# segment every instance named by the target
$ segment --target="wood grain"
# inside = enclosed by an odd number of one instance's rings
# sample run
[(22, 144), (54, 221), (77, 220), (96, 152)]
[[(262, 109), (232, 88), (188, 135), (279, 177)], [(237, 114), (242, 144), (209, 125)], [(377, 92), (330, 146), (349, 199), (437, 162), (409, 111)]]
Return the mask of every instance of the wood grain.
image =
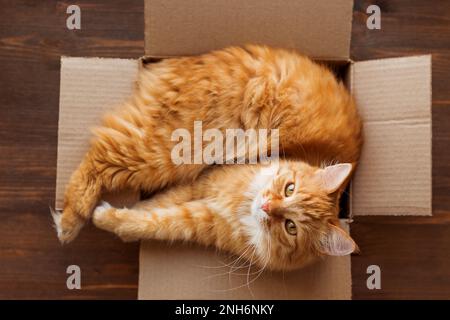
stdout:
[[(137, 298), (138, 256), (138, 245), (123, 243), (110, 235), (90, 227), (82, 231), (82, 235), (72, 244), (61, 247), (56, 238), (49, 212), (49, 206), (54, 204), (56, 165), (57, 128), (58, 122), (60, 55), (137, 58), (143, 54), (143, 1), (76, 1), (82, 12), (81, 30), (70, 31), (66, 27), (66, 9), (69, 3), (61, 1), (1, 1), (0, 22), (0, 220), (0, 299), (114, 298), (133, 299)], [(66, 285), (66, 267), (72, 264), (80, 265), (82, 272), (82, 290), (67, 290)]]
[[(52, 228), (48, 207), (54, 203), (56, 163), (60, 55), (135, 58), (143, 54), (143, 1), (108, 1), (92, 0), (76, 1), (82, 11), (82, 30), (70, 31), (65, 27), (66, 9), (70, 3), (64, 1), (0, 0), (0, 220), (0, 299), (67, 299), (71, 298), (114, 299), (135, 299), (137, 295), (138, 249), (137, 244), (124, 244), (110, 235), (90, 227), (85, 228), (76, 242), (65, 247), (59, 246)], [(450, 89), (450, 2), (443, 0), (422, 1), (416, 0), (355, 1), (351, 57), (357, 60), (433, 53), (433, 217), (358, 217), (352, 225), (352, 233), (361, 248), (361, 255), (352, 257), (353, 295), (355, 299), (450, 298), (450, 154)], [(82, 270), (82, 290), (76, 291), (67, 290), (65, 283), (67, 265), (78, 264)], [(372, 264), (380, 265), (382, 272), (382, 290), (368, 290), (366, 286), (366, 267)], [(367, 30), (365, 9), (371, 4), (379, 5), (382, 12), (381, 30)]]
[[(352, 257), (353, 299), (450, 299), (450, 293), (450, 197), (450, 128), (449, 124), (450, 116), (450, 1), (397, 0), (393, 1), (355, 1), (351, 52), (353, 60), (358, 61), (379, 58), (405, 56), (424, 54), (432, 54), (432, 75), (433, 103), (432, 107), (433, 135), (432, 144), (433, 170), (433, 217), (357, 217), (351, 226), (352, 234), (361, 249), (361, 255)], [(368, 290), (366, 284), (367, 277), (366, 268), (373, 264), (380, 265), (382, 276), (382, 290)], [(369, 30), (366, 26), (366, 8), (372, 4), (377, 4), (381, 10), (381, 30)]]

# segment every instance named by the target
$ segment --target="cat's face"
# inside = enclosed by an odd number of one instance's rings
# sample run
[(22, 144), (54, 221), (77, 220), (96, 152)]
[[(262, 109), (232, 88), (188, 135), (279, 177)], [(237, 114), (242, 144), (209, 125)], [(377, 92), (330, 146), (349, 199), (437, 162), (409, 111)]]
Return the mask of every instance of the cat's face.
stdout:
[(247, 218), (248, 232), (255, 247), (258, 264), (274, 270), (286, 270), (298, 268), (323, 255), (346, 255), (356, 250), (356, 244), (339, 225), (338, 214), (338, 206), (339, 194), (343, 185), (351, 173), (352, 168), (351, 164), (341, 164), (327, 167), (323, 169), (315, 168), (300, 162), (283, 162), (278, 166), (274, 166), (270, 169), (256, 178), (252, 186), (256, 194), (252, 202), (251, 215)]

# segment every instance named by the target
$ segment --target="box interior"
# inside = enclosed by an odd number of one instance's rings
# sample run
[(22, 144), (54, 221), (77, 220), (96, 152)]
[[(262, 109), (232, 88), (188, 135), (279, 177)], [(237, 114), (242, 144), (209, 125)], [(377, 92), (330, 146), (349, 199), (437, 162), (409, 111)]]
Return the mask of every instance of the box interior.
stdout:
[(359, 165), (352, 182), (352, 193), (351, 212), (352, 216), (365, 215), (432, 215), (432, 173), (431, 148), (432, 134), (431, 111), (431, 55), (417, 56), (357, 62), (352, 64), (350, 72), (350, 89), (353, 94), (364, 124), (364, 144)]
[[(326, 60), (322, 61), (315, 61), (325, 65), (335, 74), (336, 78), (345, 83), (346, 87), (350, 88), (350, 84), (349, 80), (351, 77), (351, 60), (339, 60), (335, 61)], [(340, 207), (339, 214), (339, 219), (347, 219), (351, 218), (351, 210), (350, 212), (351, 204), (350, 206), (351, 200), (351, 182), (344, 191), (341, 196), (339, 206)]]
[[(326, 298), (349, 299), (351, 295), (350, 257), (331, 258), (321, 261), (310, 268), (285, 274), (273, 273), (264, 273), (251, 285), (251, 289), (245, 286), (247, 275), (228, 275), (227, 270), (223, 271), (223, 259), (228, 259), (227, 255), (221, 254), (210, 248), (203, 248), (193, 245), (173, 244), (168, 251), (168, 244), (151, 241), (145, 241), (141, 246), (139, 292), (139, 298), (224, 298), (266, 298), (281, 299)], [(87, 149), (90, 135), (89, 128), (99, 123), (103, 113), (120, 105), (131, 94), (139, 63), (135, 60), (87, 58), (62, 58), (61, 67), (61, 84), (56, 206), (61, 208), (64, 187)], [(413, 106), (411, 116), (400, 128), (406, 127), (406, 132), (414, 142), (405, 146), (415, 157), (419, 157), (424, 169), (423, 174), (415, 177), (423, 179), (422, 192), (431, 194), (429, 175), (431, 158), (427, 153), (430, 149), (430, 136), (419, 130), (420, 135), (416, 136), (416, 124), (430, 134), (429, 103), (429, 85), (420, 86), (413, 89), (421, 96), (407, 99), (403, 107)], [(396, 82), (406, 77), (407, 93), (412, 90), (411, 86), (417, 81), (423, 84), (429, 83), (430, 56), (406, 58), (404, 60), (380, 61), (386, 66), (380, 70), (382, 75), (393, 76)], [(365, 121), (373, 121), (369, 111), (364, 109), (371, 106), (361, 88), (369, 91), (371, 96), (384, 96), (393, 85), (388, 79), (380, 79), (391, 85), (384, 87), (377, 81), (364, 86), (364, 77), (355, 73), (364, 69), (355, 70), (356, 64), (348, 66), (338, 70), (348, 77), (351, 88), (360, 103)], [(372, 153), (384, 148), (396, 147), (397, 137), (391, 142), (387, 136), (381, 142), (376, 139), (378, 130), (368, 133), (369, 148), (365, 148), (363, 158), (367, 156), (366, 163), (372, 161)], [(365, 183), (366, 179), (371, 179), (371, 167), (360, 166), (362, 171), (360, 178), (355, 177), (352, 187), (351, 208), (360, 208), (354, 193), (366, 189)], [(389, 115), (374, 113), (378, 117), (389, 117), (380, 123), (384, 125), (392, 124), (391, 131), (396, 129), (399, 123), (388, 118), (403, 113), (399, 111), (390, 109)], [(382, 106), (397, 107), (399, 98), (406, 99), (404, 90), (396, 90), (398, 97), (390, 95), (388, 101), (383, 101)], [(390, 158), (376, 158), (376, 165), (389, 170), (393, 164)], [(127, 196), (122, 194), (124, 199), (115, 203), (121, 205), (137, 200), (138, 195), (132, 194)], [(398, 195), (391, 200), (396, 201), (403, 192), (411, 192), (407, 184), (400, 189), (393, 189), (393, 193)], [(417, 172), (416, 168), (410, 160), (407, 175)], [(426, 119), (417, 123), (416, 116)], [(430, 210), (425, 200), (423, 208)], [(369, 79), (373, 79), (373, 73), (368, 73)], [(375, 125), (381, 122), (374, 118)], [(385, 214), (395, 214), (395, 210)], [(275, 292), (268, 288), (278, 288)], [(389, 73), (393, 65), (395, 70)], [(363, 81), (360, 88), (358, 81)], [(425, 197), (420, 201), (429, 199)], [(407, 160), (403, 159), (400, 164)]]
[[(235, 259), (224, 253), (218, 253), (216, 249), (177, 243), (172, 244), (154, 241), (145, 241), (141, 243), (139, 282), (139, 299), (250, 299), (254, 298), (269, 299), (351, 299), (351, 290), (350, 257), (331, 257), (319, 262), (308, 268), (294, 272), (282, 273), (272, 273), (266, 272), (258, 276), (258, 270), (238, 268), (231, 275), (227, 272), (231, 270), (223, 265), (231, 262)], [(63, 57), (61, 61), (61, 83), (56, 206), (61, 209), (64, 188), (72, 172), (81, 160), (89, 145), (90, 133), (89, 129), (99, 123), (103, 113), (120, 105), (132, 93), (132, 84), (135, 79), (139, 63), (135, 60)], [(138, 199), (138, 194), (122, 193), (120, 198), (112, 194), (115, 206), (129, 205)], [(247, 286), (247, 273), (249, 271), (251, 284)], [(236, 267), (244, 262), (237, 260)], [(342, 222), (347, 229), (347, 224)]]

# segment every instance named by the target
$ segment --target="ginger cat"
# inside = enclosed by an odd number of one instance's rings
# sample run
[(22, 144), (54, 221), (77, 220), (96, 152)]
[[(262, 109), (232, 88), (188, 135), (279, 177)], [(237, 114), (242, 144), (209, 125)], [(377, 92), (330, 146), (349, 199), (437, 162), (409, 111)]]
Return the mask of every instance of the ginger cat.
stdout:
[(338, 217), (340, 189), (352, 171), (352, 164), (339, 164), (321, 168), (314, 167), (299, 161), (282, 161), (269, 167), (261, 165), (247, 165), (223, 166), (203, 174), (195, 181), (176, 186), (158, 194), (149, 200), (139, 202), (132, 208), (117, 209), (104, 202), (94, 210), (93, 221), (97, 227), (115, 233), (125, 241), (146, 239), (194, 241), (204, 245), (211, 245), (239, 256), (262, 269), (279, 270), (289, 270), (299, 268), (319, 257), (326, 255), (340, 256), (352, 253), (357, 247), (353, 240), (341, 229)]
[(352, 163), (355, 167), (359, 158), (362, 143), (361, 122), (352, 98), (342, 83), (338, 81), (328, 69), (295, 52), (261, 46), (245, 46), (228, 48), (199, 56), (167, 59), (157, 63), (144, 65), (140, 70), (133, 96), (119, 109), (106, 116), (101, 127), (97, 128), (89, 150), (77, 170), (73, 173), (65, 193), (63, 213), (53, 215), (61, 243), (69, 242), (75, 238), (83, 225), (90, 218), (104, 190), (111, 191), (127, 187), (152, 192), (177, 184), (193, 182), (208, 165), (204, 164), (178, 165), (171, 160), (171, 151), (176, 143), (170, 139), (174, 129), (185, 128), (192, 133), (194, 122), (200, 120), (204, 129), (216, 128), (223, 132), (228, 128), (256, 129), (267, 128), (279, 130), (279, 144), (283, 156), (300, 159), (318, 167), (322, 162)]

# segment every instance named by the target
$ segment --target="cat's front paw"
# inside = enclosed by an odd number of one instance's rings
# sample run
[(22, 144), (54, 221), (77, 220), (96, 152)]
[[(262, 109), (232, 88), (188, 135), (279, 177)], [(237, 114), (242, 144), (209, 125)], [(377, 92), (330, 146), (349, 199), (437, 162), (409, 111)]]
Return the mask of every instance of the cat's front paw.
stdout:
[(111, 216), (114, 210), (114, 209), (108, 202), (104, 201), (102, 201), (95, 209), (93, 215), (93, 219), (92, 219), (95, 226), (101, 229), (111, 231), (110, 229), (111, 225), (112, 216)]
[(109, 203), (105, 201), (101, 201), (99, 205), (96, 208), (94, 212), (94, 214), (96, 213), (100, 215), (105, 212), (112, 207)]

